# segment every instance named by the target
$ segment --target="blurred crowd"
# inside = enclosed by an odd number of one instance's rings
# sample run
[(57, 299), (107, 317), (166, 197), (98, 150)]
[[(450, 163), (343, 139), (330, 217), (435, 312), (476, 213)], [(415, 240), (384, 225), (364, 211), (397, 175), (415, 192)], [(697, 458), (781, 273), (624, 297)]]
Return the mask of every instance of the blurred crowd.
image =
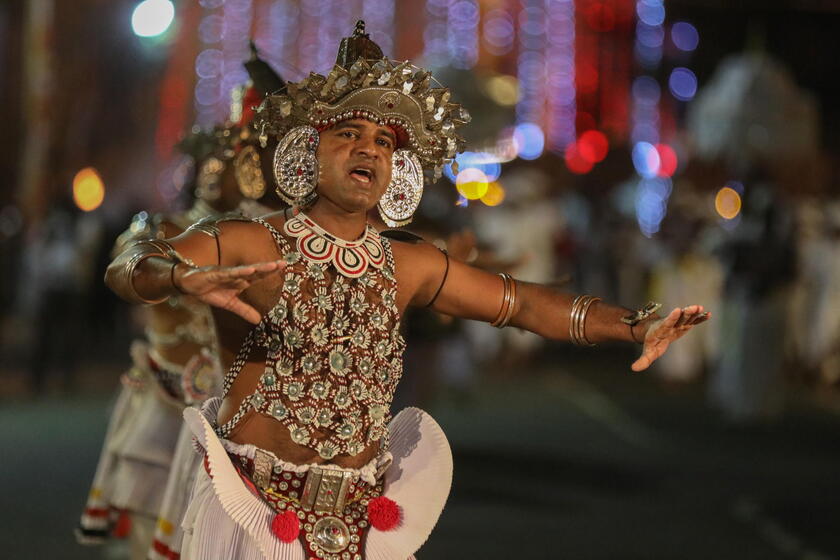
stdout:
[[(425, 195), (414, 230), (448, 250), (454, 257), (528, 281), (554, 284), (559, 289), (593, 294), (632, 307), (653, 299), (667, 306), (688, 301), (701, 303), (714, 312), (714, 320), (657, 362), (654, 374), (672, 383), (704, 383), (711, 401), (732, 419), (747, 420), (772, 416), (782, 411), (786, 389), (791, 383), (834, 390), (840, 382), (840, 203), (837, 197), (831, 160), (820, 151), (821, 113), (808, 92), (798, 88), (789, 70), (766, 54), (751, 53), (725, 59), (679, 120), (674, 141), (681, 162), (672, 177), (645, 183), (630, 137), (616, 142), (603, 162), (588, 176), (569, 171), (568, 154), (547, 151), (538, 158), (505, 161), (499, 181), (504, 187), (504, 200), (491, 206), (464, 197), (444, 178)], [(65, 193), (36, 214), (27, 213), (15, 201), (0, 210), (0, 314), (3, 396), (75, 390), (79, 380), (100, 369), (104, 378), (125, 365), (129, 341), (143, 330), (137, 314), (105, 289), (101, 279), (115, 239), (138, 210), (157, 211), (164, 202), (185, 209), (192, 194), (184, 192), (179, 200), (144, 195), (137, 179), (150, 156), (134, 157), (136, 147), (118, 141), (101, 149), (109, 168), (126, 167), (126, 180), (116, 202), (86, 213)], [(436, 384), (406, 378), (406, 398), (425, 400), (444, 390), (466, 400), (488, 370), (526, 368), (545, 357), (546, 340), (514, 329), (497, 330), (485, 324), (462, 323), (417, 310), (407, 319), (406, 331), (413, 340), (407, 363), (436, 372)], [(475, 98), (469, 101), (479, 133), (469, 140), (483, 145), (513, 118), (511, 110)], [(478, 73), (453, 70), (448, 78), (458, 96), (470, 96), (483, 87)], [(640, 208), (649, 202), (643, 189), (659, 189), (654, 204), (662, 208), (654, 229)], [(55, 172), (45, 192), (69, 192), (67, 177)]]
[[(721, 190), (705, 188), (688, 173), (674, 179), (667, 213), (657, 234), (649, 238), (639, 231), (634, 202), (635, 179), (630, 177), (598, 192), (556, 180), (563, 160), (547, 154), (536, 161), (506, 163), (503, 173), (506, 197), (500, 206), (453, 202), (445, 179), (424, 198), (419, 220), (410, 228), (448, 250), (453, 257), (529, 281), (553, 284), (559, 289), (598, 295), (630, 306), (654, 299), (668, 306), (687, 301), (701, 302), (716, 315), (713, 322), (676, 346), (655, 365), (655, 375), (673, 383), (704, 382), (711, 402), (734, 421), (771, 417), (782, 412), (786, 387), (793, 384), (836, 389), (840, 376), (840, 199), (797, 193), (757, 165), (743, 181), (727, 183), (740, 208), (734, 219), (721, 217)], [(130, 213), (109, 219), (102, 212), (82, 212), (68, 198), (53, 204), (42, 221), (24, 226), (11, 208), (4, 210), (0, 260), (4, 269), (2, 310), (4, 395), (74, 390), (80, 371), (122, 365), (129, 340), (143, 328), (130, 309), (105, 290), (101, 278), (115, 238), (129, 221)], [(424, 376), (408, 375), (402, 398), (423, 402), (443, 393), (465, 401), (483, 377), (505, 368), (520, 373), (547, 355), (541, 351), (549, 342), (516, 329), (497, 330), (485, 324), (456, 321), (424, 311), (412, 312), (406, 323), (409, 338), (408, 370), (425, 369)]]

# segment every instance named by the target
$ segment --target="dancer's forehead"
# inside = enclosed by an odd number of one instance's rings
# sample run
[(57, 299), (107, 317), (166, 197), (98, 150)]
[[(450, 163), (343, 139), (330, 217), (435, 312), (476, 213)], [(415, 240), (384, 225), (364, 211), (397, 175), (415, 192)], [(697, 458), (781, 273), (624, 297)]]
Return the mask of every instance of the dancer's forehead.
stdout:
[(366, 129), (375, 128), (375, 133), (377, 137), (384, 137), (390, 140), (395, 149), (403, 145), (401, 139), (400, 130), (395, 127), (389, 126), (384, 126), (367, 119), (359, 118), (355, 118), (342, 121), (326, 129), (320, 131), (330, 130), (339, 131), (346, 129), (352, 129), (361, 132)]

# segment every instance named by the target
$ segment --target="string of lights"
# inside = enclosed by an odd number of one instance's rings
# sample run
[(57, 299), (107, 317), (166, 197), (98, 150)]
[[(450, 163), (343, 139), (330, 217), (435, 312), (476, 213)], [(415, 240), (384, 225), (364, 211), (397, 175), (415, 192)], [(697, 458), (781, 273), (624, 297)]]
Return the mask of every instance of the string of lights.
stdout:
[(567, 145), (576, 140), (576, 100), (575, 77), (575, 9), (574, 0), (546, 0), (546, 11), (548, 15), (548, 27), (546, 52), (547, 84), (547, 144), (549, 149), (556, 152), (564, 150)]
[(633, 164), (639, 178), (636, 191), (636, 217), (641, 232), (649, 237), (658, 232), (667, 211), (667, 205), (672, 189), (672, 182), (669, 176), (661, 176), (660, 171), (662, 159), (657, 148), (660, 142), (659, 118), (661, 91), (658, 81), (652, 75), (658, 68), (662, 60), (664, 40), (665, 7), (662, 0), (636, 0), (636, 36), (634, 50), (637, 64), (647, 72), (635, 78), (632, 88), (631, 139)]

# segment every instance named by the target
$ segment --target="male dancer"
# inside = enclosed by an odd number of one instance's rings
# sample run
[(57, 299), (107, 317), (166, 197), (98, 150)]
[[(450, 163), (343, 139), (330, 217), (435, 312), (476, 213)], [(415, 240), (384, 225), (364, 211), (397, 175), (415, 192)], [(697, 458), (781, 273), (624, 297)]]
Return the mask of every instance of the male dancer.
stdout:
[[(109, 537), (128, 537), (131, 558), (143, 559), (152, 540), (154, 526), (172, 460), (185, 403), (208, 396), (219, 377), (214, 336), (209, 310), (206, 305), (191, 297), (183, 294), (146, 309), (145, 341), (134, 341), (131, 348), (132, 368), (121, 377), (122, 387), (111, 417), (91, 490), (76, 533), (81, 544), (101, 544)], [(209, 160), (206, 147), (214, 143), (213, 134), (194, 130), (181, 144), (182, 151), (193, 158), (199, 168), (195, 201), (188, 211), (166, 215), (142, 212), (134, 218), (128, 230), (117, 239), (115, 255), (139, 240), (156, 240), (180, 234), (190, 225), (204, 218), (221, 216), (225, 211), (236, 208), (241, 197), (234, 181), (223, 181), (204, 172)]]
[(574, 296), (473, 268), (449, 258), (433, 246), (406, 234), (380, 234), (367, 223), (366, 213), (376, 206), (389, 226), (407, 224), (422, 195), (423, 171), (434, 173), (464, 145), (455, 130), (469, 119), (444, 88), (432, 88), (430, 74), (407, 63), (391, 63), (366, 36), (361, 21), (352, 37), (342, 41), (337, 64), (327, 76), (313, 75), (267, 98), (257, 115), (264, 142), (275, 138), (274, 172), (278, 193), (298, 209), (249, 221), (226, 222), (165, 241), (131, 247), (110, 265), (105, 281), (128, 301), (159, 301), (183, 292), (214, 306), (221, 360), (227, 369), (223, 399), (210, 399), (201, 412), (185, 412), (204, 456), (185, 518), (183, 558), (324, 558), (329, 560), (409, 558), (425, 542), (444, 505), (451, 484), (452, 462), (445, 436), (432, 418), (417, 409), (406, 409), (391, 421), (390, 402), (401, 372), (404, 341), (399, 332), (399, 319), (409, 305), (428, 306), (444, 314), (523, 328), (546, 337), (589, 345), (609, 339), (643, 342), (643, 354), (631, 367), (640, 372), (663, 353), (670, 344), (708, 316), (699, 305), (675, 310), (659, 319), (649, 307), (634, 313), (588, 296)]
[[(222, 192), (234, 190), (241, 198), (236, 212), (222, 219), (236, 220), (239, 216), (258, 217), (283, 207), (283, 203), (271, 189), (267, 189), (263, 169), (263, 161), (270, 161), (268, 156), (261, 157), (262, 149), (256, 141), (256, 132), (253, 128), (254, 109), (269, 92), (282, 88), (283, 81), (258, 54), (252, 43), (252, 57), (245, 65), (249, 75), (249, 83), (234, 91), (230, 121), (226, 127), (218, 127), (210, 138), (210, 153), (205, 160), (199, 179), (221, 187)], [(187, 425), (181, 422), (180, 430), (154, 533), (154, 538), (148, 551), (148, 560), (172, 560), (179, 558), (182, 539), (181, 521), (189, 499), (200, 457), (193, 449), (192, 434)], [(220, 395), (221, 385), (211, 387), (196, 387), (186, 391), (185, 405), (200, 406), (207, 397)], [(194, 226), (197, 230), (219, 220), (209, 217)]]

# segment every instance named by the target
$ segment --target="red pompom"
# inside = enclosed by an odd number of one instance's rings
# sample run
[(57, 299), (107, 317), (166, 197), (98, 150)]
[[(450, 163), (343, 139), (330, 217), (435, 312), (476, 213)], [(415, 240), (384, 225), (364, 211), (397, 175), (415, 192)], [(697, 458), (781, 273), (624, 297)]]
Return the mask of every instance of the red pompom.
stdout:
[(130, 535), (132, 527), (132, 519), (126, 510), (120, 510), (118, 516), (116, 523), (112, 531), (112, 537), (119, 539), (127, 538)]
[(380, 496), (371, 500), (368, 506), (368, 516), (371, 526), (380, 531), (388, 531), (397, 527), (400, 523), (402, 515), (400, 506), (392, 500), (384, 496)]
[(287, 510), (274, 516), (271, 525), (271, 529), (275, 536), (283, 542), (288, 543), (297, 539), (300, 532), (300, 523), (296, 514), (293, 511)]

